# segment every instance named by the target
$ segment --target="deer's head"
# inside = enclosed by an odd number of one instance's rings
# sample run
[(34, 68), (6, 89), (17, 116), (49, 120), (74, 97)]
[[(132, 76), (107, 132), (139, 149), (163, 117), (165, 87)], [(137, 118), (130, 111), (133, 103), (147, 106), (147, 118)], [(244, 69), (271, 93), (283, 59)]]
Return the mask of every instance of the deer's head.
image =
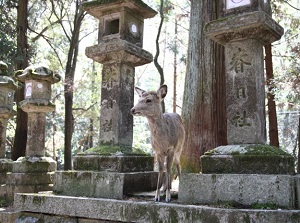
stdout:
[(138, 102), (131, 110), (132, 115), (138, 116), (151, 117), (159, 116), (161, 113), (161, 101), (163, 100), (167, 93), (167, 85), (162, 85), (156, 92), (154, 91), (146, 91), (141, 89), (137, 87), (135, 87), (135, 89), (139, 96), (139, 98)]

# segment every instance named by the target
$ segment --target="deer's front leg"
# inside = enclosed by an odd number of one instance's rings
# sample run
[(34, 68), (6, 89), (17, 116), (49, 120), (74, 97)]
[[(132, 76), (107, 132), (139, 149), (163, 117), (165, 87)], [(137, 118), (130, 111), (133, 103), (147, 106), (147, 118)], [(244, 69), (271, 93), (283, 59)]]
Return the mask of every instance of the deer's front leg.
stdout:
[(160, 201), (160, 188), (162, 184), (163, 171), (164, 167), (164, 156), (158, 155), (157, 154), (158, 167), (158, 171), (159, 169), (158, 175), (157, 188), (155, 196), (155, 201)]

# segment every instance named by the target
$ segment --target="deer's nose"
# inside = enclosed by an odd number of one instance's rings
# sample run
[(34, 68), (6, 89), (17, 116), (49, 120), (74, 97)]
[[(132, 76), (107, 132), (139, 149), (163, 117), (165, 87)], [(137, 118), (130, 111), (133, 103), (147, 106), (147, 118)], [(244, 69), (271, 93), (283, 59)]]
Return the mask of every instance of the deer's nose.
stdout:
[(135, 109), (134, 106), (131, 110), (131, 114), (134, 114), (135, 113)]

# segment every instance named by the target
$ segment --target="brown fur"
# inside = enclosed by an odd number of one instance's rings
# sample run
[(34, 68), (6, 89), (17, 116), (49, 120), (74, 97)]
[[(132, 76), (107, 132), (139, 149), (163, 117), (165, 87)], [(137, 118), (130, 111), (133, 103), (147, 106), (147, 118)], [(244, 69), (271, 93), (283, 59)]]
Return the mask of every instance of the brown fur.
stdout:
[(154, 151), (155, 151), (158, 163), (159, 174), (158, 177), (157, 188), (155, 198), (156, 202), (160, 200), (160, 192), (159, 190), (162, 184), (162, 180), (164, 163), (166, 156), (166, 179), (165, 183), (166, 195), (166, 201), (169, 202), (170, 200), (171, 178), (171, 169), (173, 161), (175, 162), (178, 173), (178, 177), (181, 172), (180, 161), (180, 157), (183, 147), (185, 136), (185, 132), (183, 124), (181, 118), (178, 114), (174, 113), (162, 113), (161, 102), (167, 93), (167, 85), (162, 85), (157, 92), (151, 91), (147, 92), (139, 88), (135, 88), (140, 97), (138, 103), (131, 109), (131, 113), (134, 115), (147, 117), (151, 133), (151, 143)]

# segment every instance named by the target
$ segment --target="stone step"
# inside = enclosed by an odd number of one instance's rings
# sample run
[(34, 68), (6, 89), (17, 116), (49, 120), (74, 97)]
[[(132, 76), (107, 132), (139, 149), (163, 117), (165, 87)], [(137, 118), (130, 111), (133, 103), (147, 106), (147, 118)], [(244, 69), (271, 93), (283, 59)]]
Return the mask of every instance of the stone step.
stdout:
[(51, 194), (22, 194), (20, 193), (15, 195), (15, 201), (14, 205), (15, 211), (21, 212), (17, 222), (28, 222), (25, 220), (35, 220), (30, 222), (47, 222), (55, 223), (62, 222), (96, 223), (109, 221), (110, 222), (137, 222), (141, 223), (146, 222), (164, 222), (169, 222), (184, 223), (188, 222), (215, 223), (249, 222), (264, 223), (273, 223), (277, 222), (284, 223), (300, 223), (300, 210), (262, 210), (240, 209), (230, 209), (220, 208), (198, 205), (187, 205), (179, 204), (174, 201), (170, 203), (157, 202), (140, 199), (130, 198), (124, 200), (63, 196)]

